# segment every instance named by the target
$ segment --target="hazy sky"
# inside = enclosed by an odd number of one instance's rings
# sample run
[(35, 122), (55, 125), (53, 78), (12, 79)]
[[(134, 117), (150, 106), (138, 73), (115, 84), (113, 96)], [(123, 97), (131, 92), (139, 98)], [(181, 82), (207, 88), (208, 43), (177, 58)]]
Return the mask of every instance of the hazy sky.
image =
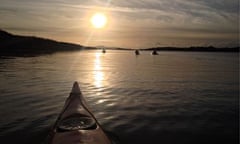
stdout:
[[(139, 48), (161, 46), (207, 46), (211, 45), (219, 47), (228, 46), (239, 46), (239, 0), (0, 0), (0, 28), (15, 34), (28, 35), (32, 35), (40, 37), (50, 38), (59, 41), (72, 42), (84, 45), (97, 46), (111, 46), (118, 47)], [(90, 24), (90, 16), (96, 12), (104, 12), (108, 18), (108, 23), (106, 27), (100, 30), (92, 28)]]

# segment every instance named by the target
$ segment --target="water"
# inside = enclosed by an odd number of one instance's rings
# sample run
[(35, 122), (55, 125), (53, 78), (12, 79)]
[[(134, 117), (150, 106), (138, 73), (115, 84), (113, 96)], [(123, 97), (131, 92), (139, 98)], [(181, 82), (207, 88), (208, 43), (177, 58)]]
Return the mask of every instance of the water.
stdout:
[(99, 51), (85, 51), (65, 53), (58, 53), (53, 55), (25, 58), (0, 59), (0, 143), (18, 144), (41, 144), (47, 136), (50, 128), (55, 121), (70, 91), (74, 81), (79, 81), (81, 89), (90, 108), (103, 127), (112, 139), (121, 144), (146, 144), (150, 143), (179, 144), (211, 144), (215, 143), (232, 144), (238, 144), (239, 128), (239, 60), (238, 53), (218, 53), (196, 52), (161, 52), (156, 56), (150, 55), (150, 52), (141, 52), (141, 55), (135, 56), (134, 51), (108, 51), (104, 54)]

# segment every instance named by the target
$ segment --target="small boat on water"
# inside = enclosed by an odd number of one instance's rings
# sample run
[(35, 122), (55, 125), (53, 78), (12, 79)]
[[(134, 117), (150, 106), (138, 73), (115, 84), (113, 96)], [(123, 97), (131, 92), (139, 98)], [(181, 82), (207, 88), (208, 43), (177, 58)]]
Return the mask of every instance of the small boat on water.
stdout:
[(156, 50), (152, 50), (154, 51), (150, 54), (154, 55), (158, 55), (158, 52)]
[(77, 82), (76, 81), (73, 85), (72, 90), (69, 96), (65, 102), (65, 104), (54, 125), (49, 134), (47, 141), (48, 144), (110, 144), (112, 143), (101, 127), (97, 120), (88, 108), (86, 103), (80, 90), (79, 86)]
[(140, 55), (140, 54), (139, 50), (135, 50), (135, 55)]
[(102, 53), (106, 53), (106, 51), (104, 47), (102, 50)]

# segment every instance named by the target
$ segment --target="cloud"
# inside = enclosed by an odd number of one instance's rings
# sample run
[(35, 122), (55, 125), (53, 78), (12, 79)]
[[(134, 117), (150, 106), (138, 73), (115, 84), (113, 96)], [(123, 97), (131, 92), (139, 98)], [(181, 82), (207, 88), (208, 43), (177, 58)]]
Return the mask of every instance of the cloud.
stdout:
[[(202, 0), (198, 1), (184, 0), (160, 0), (162, 1), (156, 0), (133, 0), (129, 1), (113, 0), (115, 1), (111, 1), (111, 6), (112, 8), (116, 8), (115, 10), (126, 12), (144, 12), (155, 13), (163, 14), (163, 13), (168, 15), (168, 19), (169, 17), (173, 17), (176, 15), (180, 15), (185, 18), (186, 17), (190, 17), (188, 20), (192, 20), (190, 18), (200, 18), (207, 21), (216, 19), (219, 17), (223, 17), (223, 18), (228, 20), (232, 17), (237, 18), (238, 12), (238, 5), (237, 0), (229, 0), (227, 1), (221, 0), (221, 2), (213, 0)], [(190, 22), (192, 21), (187, 21)]]
[(202, 3), (202, 4), (207, 6), (211, 9), (213, 9), (217, 11), (221, 11), (229, 13), (233, 13), (237, 14), (239, 11), (239, 1), (237, 0), (216, 0), (218, 1), (212, 0), (198, 0), (197, 3)]

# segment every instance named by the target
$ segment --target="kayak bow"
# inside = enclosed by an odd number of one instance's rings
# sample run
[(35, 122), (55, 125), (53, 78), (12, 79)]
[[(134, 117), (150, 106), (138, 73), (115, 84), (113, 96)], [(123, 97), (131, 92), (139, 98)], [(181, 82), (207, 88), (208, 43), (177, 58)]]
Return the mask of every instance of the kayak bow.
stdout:
[(60, 114), (51, 131), (49, 137), (48, 144), (111, 144), (110, 140), (104, 132), (100, 125), (94, 116), (89, 110), (84, 99), (77, 82), (76, 81), (73, 85), (72, 90), (69, 96), (65, 102), (63, 109)]

